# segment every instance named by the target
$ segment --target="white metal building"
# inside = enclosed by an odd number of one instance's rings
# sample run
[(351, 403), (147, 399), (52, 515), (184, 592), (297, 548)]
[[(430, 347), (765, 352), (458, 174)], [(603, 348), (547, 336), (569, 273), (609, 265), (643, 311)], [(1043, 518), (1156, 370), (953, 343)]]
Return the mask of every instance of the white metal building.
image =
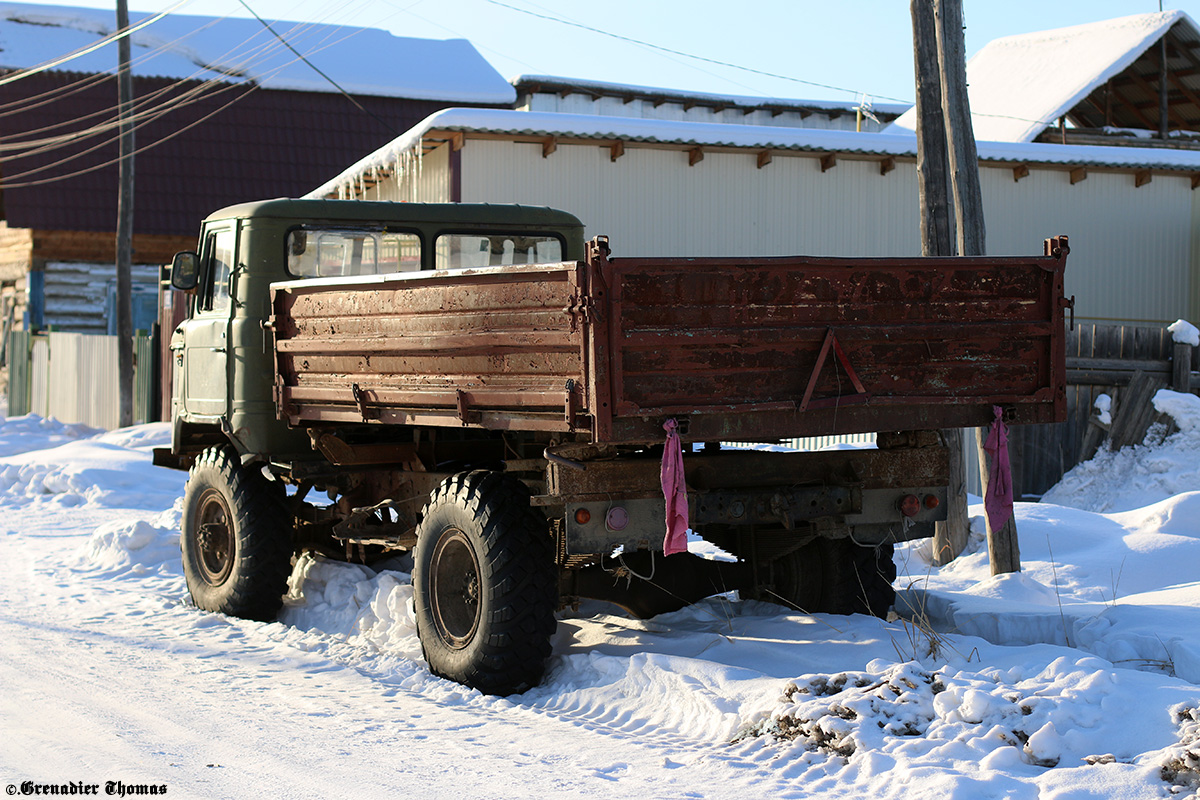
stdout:
[(875, 102), (865, 97), (854, 103), (704, 93), (549, 76), (521, 75), (511, 80), (517, 95), (515, 109), (525, 111), (600, 115), (696, 122), (739, 124), (877, 132), (905, 112), (910, 106)]
[[(560, 207), (581, 217), (590, 235), (610, 234), (615, 254), (661, 255), (800, 254), (863, 256), (918, 255), (919, 247), (915, 144), (913, 136), (499, 110), (451, 109), (436, 114), (310, 193), (311, 197), (423, 201), (512, 202)], [(1200, 319), (1200, 208), (1194, 188), (1200, 184), (1200, 152), (1187, 150), (981, 142), (979, 146), (989, 254), (1039, 253), (1043, 238), (1066, 233), (1072, 240), (1066, 291), (1077, 296), (1077, 317), (1093, 321), (1168, 323), (1180, 318)]]

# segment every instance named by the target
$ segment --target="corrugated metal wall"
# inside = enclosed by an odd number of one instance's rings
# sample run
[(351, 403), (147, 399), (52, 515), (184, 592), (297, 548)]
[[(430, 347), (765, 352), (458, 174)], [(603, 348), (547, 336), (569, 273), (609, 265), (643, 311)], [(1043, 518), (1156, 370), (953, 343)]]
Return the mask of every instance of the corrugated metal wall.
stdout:
[(1076, 316), (1097, 321), (1132, 321), (1171, 322), (1196, 315), (1197, 307), (1191, 304), (1197, 274), (1191, 260), (1193, 231), (1192, 206), (1196, 199), (1188, 176), (1156, 176), (1149, 184), (1136, 188), (1133, 174), (1090, 172), (1085, 181), (1071, 185), (1068, 171), (1030, 169), (1029, 176), (1015, 182), (1010, 168), (980, 170), (987, 224), (987, 249), (990, 254), (1014, 253), (1046, 236), (1066, 234), (1071, 237), (1071, 252), (1066, 273), (1066, 293), (1077, 295)]
[[(898, 255), (919, 253), (917, 210), (911, 181), (880, 175), (879, 163), (843, 161), (823, 174), (818, 159), (777, 157), (768, 167), (757, 169), (754, 153), (708, 153), (700, 163), (689, 168), (687, 152), (630, 147), (613, 163), (607, 147), (562, 144), (549, 158), (543, 158), (540, 146), (499, 141), (469, 140), (463, 149), (463, 202), (514, 202), (555, 206), (576, 214), (586, 224), (588, 235), (610, 234), (615, 255), (669, 256), (789, 254)], [(879, 234), (880, 225), (892, 233)]]
[[(462, 152), (462, 198), (464, 202), (514, 202), (554, 206), (573, 212), (586, 223), (588, 235), (610, 234), (615, 255), (669, 255), (800, 254), (866, 256), (919, 254), (916, 164), (901, 162), (888, 175), (881, 175), (878, 162), (841, 160), (825, 173), (815, 158), (776, 155), (772, 163), (758, 170), (753, 153), (709, 153), (691, 168), (685, 151), (630, 147), (613, 163), (605, 146), (561, 145), (546, 159), (540, 145), (469, 139)], [(1200, 321), (1200, 244), (1194, 241), (1193, 205), (1198, 202), (1188, 177), (1160, 176), (1137, 189), (1132, 173), (1094, 173), (1072, 186), (1067, 171), (1034, 168), (1018, 183), (1009, 165), (981, 169), (990, 255), (1039, 253), (1044, 237), (1069, 234), (1073, 250), (1067, 271), (1067, 293), (1077, 295), (1077, 317), (1098, 321), (1131, 320), (1168, 323), (1182, 317)], [(426, 159), (423, 181), (437, 169)]]

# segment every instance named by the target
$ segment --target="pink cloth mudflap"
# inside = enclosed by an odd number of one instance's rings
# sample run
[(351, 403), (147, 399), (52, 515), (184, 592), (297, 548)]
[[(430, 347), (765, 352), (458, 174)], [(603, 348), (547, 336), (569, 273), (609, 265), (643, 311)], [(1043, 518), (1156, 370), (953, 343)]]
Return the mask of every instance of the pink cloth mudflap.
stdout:
[(984, 444), (984, 450), (992, 456), (990, 480), (985, 492), (984, 504), (990, 530), (997, 531), (1004, 526), (1013, 514), (1013, 488), (1008, 448), (1007, 427), (1002, 420), (1002, 407), (993, 406), (995, 417), (991, 430)]
[(687, 532), (689, 525), (689, 511), (680, 437), (677, 432), (677, 421), (672, 418), (663, 423), (663, 429), (667, 432), (661, 470), (661, 481), (666, 507), (666, 530), (663, 547), (664, 555), (670, 555), (681, 552), (687, 552)]

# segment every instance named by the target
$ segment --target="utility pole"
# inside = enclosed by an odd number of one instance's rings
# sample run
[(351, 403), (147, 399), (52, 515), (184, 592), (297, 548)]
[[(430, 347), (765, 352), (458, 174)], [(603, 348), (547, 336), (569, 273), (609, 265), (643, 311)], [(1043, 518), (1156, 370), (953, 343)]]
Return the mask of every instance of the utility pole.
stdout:
[[(959, 255), (976, 256), (985, 255), (985, 231), (977, 152), (967, 93), (962, 5), (961, 0), (935, 0), (936, 33), (941, 79), (942, 97), (954, 207), (958, 221), (957, 244)], [(1020, 559), (1015, 519), (1011, 514), (1003, 525), (995, 529), (990, 515), (985, 514), (992, 575), (1020, 571)], [(981, 476), (986, 495), (998, 476), (993, 474), (996, 465), (990, 462), (984, 448), (986, 427), (976, 430)]]
[[(120, 134), (119, 188), (116, 245), (116, 304), (118, 348), (119, 425), (124, 428), (133, 424), (133, 364), (131, 276), (134, 190), (134, 132), (131, 118), (133, 98), (132, 79), (130, 69), (130, 43), (128, 35), (118, 41), (119, 70), (118, 75)], [(120, 31), (129, 28), (127, 0), (117, 0), (117, 26)]]
[[(949, 196), (947, 140), (944, 120), (934, 10), (932, 0), (910, 0), (913, 29), (917, 127), (917, 174), (919, 191), (922, 256), (954, 256), (955, 224), (950, 209)], [(969, 518), (966, 499), (966, 467), (963, 450), (963, 437), (961, 429), (942, 429), (941, 434), (949, 452), (950, 481), (947, 505), (947, 519), (935, 525), (933, 561), (940, 566), (950, 563), (966, 548), (969, 530)]]
[[(918, 179), (920, 190), (922, 246), (923, 255), (985, 255), (985, 230), (977, 154), (967, 92), (961, 0), (910, 0), (913, 28), (916, 75), (918, 132)], [(934, 561), (939, 565), (950, 562), (966, 545), (965, 465), (962, 461), (961, 431), (943, 431), (951, 457), (948, 519), (935, 530)], [(993, 575), (1020, 570), (1015, 520), (1011, 516), (997, 531), (988, 517), (988, 546)], [(977, 428), (981, 473), (985, 489), (992, 484), (992, 466), (983, 447), (987, 435)], [(949, 197), (953, 200), (954, 214), (949, 214)]]

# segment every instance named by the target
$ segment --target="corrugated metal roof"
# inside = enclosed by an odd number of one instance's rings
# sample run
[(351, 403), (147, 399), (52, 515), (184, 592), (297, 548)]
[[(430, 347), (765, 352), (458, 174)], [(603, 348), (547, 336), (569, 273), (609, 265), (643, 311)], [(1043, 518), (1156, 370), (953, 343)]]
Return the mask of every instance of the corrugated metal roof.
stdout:
[[(217, 79), (278, 89), (337, 94), (338, 90), (280, 41), (275, 33), (351, 94), (407, 98), (457, 104), (511, 105), (516, 91), (465, 39), (433, 40), (398, 37), (379, 29), (283, 21), (271, 23), (275, 35), (255, 19), (223, 18), (170, 14), (131, 34), (134, 75), (193, 80)], [(0, 2), (0, 68), (27, 69), (99, 42), (116, 30), (113, 10)], [(64, 64), (61, 69), (78, 72), (114, 72), (117, 62), (115, 42)], [(135, 26), (155, 15), (131, 11), (130, 22)]]

